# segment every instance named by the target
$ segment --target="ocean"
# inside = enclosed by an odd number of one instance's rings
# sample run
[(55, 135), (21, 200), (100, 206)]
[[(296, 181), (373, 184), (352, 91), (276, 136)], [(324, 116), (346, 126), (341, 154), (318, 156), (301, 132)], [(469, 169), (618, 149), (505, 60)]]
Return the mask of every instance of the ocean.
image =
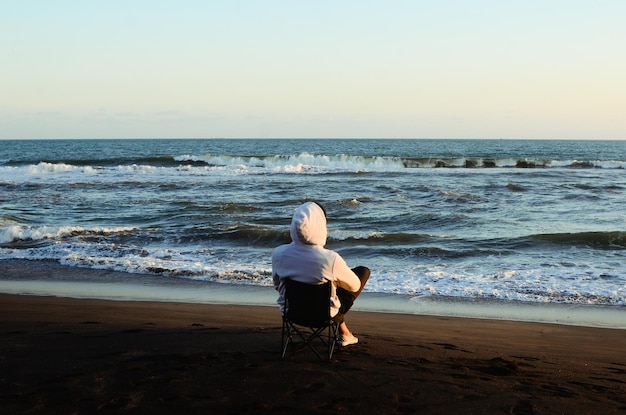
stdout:
[[(158, 286), (161, 299), (185, 300), (184, 289), (210, 301), (213, 286), (226, 302), (230, 293), (249, 293), (245, 302), (258, 294), (266, 303), (273, 301), (270, 254), (273, 248), (289, 241), (289, 222), (294, 209), (305, 200), (317, 200), (327, 209), (329, 234), (327, 247), (338, 251), (351, 266), (366, 265), (373, 271), (363, 296), (389, 303), (397, 299), (418, 312), (451, 313), (455, 305), (496, 305), (499, 314), (520, 307), (536, 310), (605, 311), (626, 322), (626, 141), (532, 140), (324, 139), (124, 139), (116, 140), (0, 140), (0, 263), (33, 262), (85, 271), (86, 278), (74, 287), (98, 287), (101, 296), (108, 296), (97, 278), (108, 274), (91, 270), (121, 273), (114, 286), (134, 298), (141, 298), (141, 286)], [(30, 292), (34, 283), (61, 282), (63, 273), (16, 282), (8, 272), (0, 278), (0, 292)], [(60, 293), (74, 291), (66, 280)]]

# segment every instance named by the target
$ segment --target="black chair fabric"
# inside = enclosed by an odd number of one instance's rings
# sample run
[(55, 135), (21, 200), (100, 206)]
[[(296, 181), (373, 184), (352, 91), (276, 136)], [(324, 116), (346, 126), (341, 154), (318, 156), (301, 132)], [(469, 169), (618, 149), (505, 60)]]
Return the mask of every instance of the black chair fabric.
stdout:
[[(319, 285), (314, 285), (302, 283), (285, 278), (285, 310), (283, 316), (282, 345), (282, 357), (291, 356), (297, 351), (308, 346), (321, 360), (331, 360), (337, 341), (337, 323), (330, 317), (330, 305), (331, 283), (327, 282)], [(287, 351), (291, 346), (291, 351), (288, 355)], [(323, 346), (324, 354), (320, 353)]]

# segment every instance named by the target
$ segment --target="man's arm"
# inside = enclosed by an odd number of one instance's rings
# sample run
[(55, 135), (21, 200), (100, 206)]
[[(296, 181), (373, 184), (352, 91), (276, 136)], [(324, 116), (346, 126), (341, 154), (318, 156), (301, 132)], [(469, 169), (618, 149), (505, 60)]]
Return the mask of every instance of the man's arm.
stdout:
[(348, 266), (344, 259), (337, 253), (333, 269), (333, 273), (335, 277), (337, 282), (337, 286), (345, 289), (351, 292), (357, 292), (361, 288), (361, 284), (360, 280), (357, 276)]

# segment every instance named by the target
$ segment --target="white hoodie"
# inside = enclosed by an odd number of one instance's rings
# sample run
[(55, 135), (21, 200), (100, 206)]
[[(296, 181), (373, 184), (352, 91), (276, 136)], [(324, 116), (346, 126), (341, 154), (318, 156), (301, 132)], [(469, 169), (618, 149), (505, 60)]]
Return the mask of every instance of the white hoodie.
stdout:
[(324, 248), (327, 237), (326, 217), (321, 207), (314, 202), (307, 202), (300, 206), (293, 215), (290, 230), (292, 242), (278, 247), (272, 252), (272, 271), (274, 284), (279, 293), (278, 303), (282, 312), (284, 305), (284, 288), (282, 280), (288, 278), (300, 282), (311, 284), (321, 284), (327, 281), (332, 281), (331, 304), (331, 316), (335, 316), (339, 310), (340, 302), (336, 294), (336, 287), (338, 286), (352, 292), (360, 290), (360, 280), (338, 253)]

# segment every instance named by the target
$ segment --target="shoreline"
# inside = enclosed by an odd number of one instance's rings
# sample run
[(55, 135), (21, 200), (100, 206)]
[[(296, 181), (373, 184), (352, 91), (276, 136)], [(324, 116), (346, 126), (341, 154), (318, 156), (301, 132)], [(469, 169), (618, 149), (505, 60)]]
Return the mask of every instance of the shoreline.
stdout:
[[(235, 284), (201, 281), (189, 279), (129, 274), (121, 272), (66, 266), (53, 261), (10, 260), (0, 260), (0, 293), (8, 294), (127, 301), (145, 301), (233, 305), (245, 305), (275, 307), (276, 293), (273, 288), (244, 284)], [(626, 330), (626, 307), (567, 304), (557, 304), (510, 302), (499, 300), (479, 300), (456, 298), (439, 298), (363, 292), (354, 306), (353, 311), (377, 312), (399, 314), (436, 316), (571, 325), (575, 326), (618, 329)]]
[(626, 410), (626, 364), (623, 359), (626, 338), (620, 330), (520, 322), (352, 311), (347, 315), (348, 324), (361, 341), (356, 345), (336, 350), (332, 362), (321, 362), (307, 350), (287, 359), (280, 359), (281, 320), (276, 307), (101, 300), (0, 294), (0, 405), (7, 414), (30, 413), (146, 413), (159, 414), (182, 413), (252, 414), (263, 413), (460, 414), (618, 414)]

